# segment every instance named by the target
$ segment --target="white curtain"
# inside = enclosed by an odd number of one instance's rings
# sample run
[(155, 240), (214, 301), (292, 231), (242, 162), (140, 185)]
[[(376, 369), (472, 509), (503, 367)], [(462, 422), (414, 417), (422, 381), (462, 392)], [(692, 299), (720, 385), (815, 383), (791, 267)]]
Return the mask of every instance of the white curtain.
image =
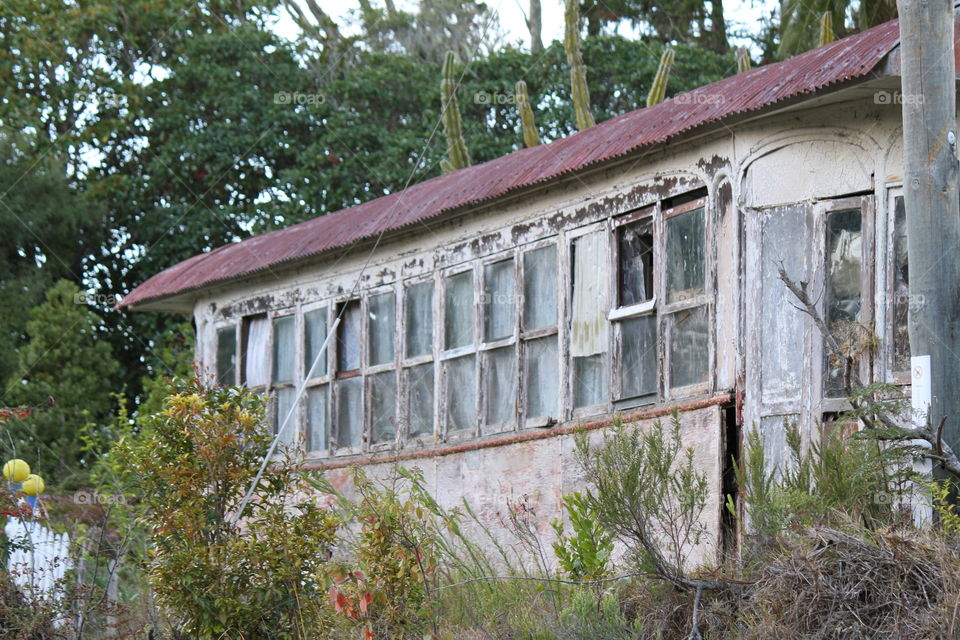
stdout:
[(267, 384), (269, 369), (269, 361), (268, 342), (269, 326), (266, 316), (250, 320), (247, 333), (247, 340), (245, 348), (245, 362), (244, 379), (247, 387), (261, 386)]

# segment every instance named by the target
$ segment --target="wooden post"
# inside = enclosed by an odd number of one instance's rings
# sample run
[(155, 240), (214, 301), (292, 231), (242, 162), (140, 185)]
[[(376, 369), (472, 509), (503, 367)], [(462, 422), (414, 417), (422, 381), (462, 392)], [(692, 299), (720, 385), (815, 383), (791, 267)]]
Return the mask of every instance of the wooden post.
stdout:
[(960, 206), (957, 181), (956, 76), (954, 52), (954, 0), (898, 0), (901, 36), (901, 68), (904, 151), (904, 187), (908, 241), (910, 302), (909, 331), (911, 356), (930, 356), (931, 405), (929, 418), (935, 427), (945, 416), (944, 441), (956, 451), (960, 451)]

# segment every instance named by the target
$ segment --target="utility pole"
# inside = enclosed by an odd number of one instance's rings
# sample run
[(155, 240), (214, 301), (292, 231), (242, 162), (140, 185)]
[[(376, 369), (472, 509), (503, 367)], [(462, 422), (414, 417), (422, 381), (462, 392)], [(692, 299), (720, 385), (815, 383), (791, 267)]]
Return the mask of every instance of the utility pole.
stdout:
[(958, 196), (957, 122), (956, 113), (956, 76), (954, 52), (954, 0), (898, 0), (900, 20), (904, 163), (904, 189), (908, 244), (910, 305), (909, 320), (911, 357), (928, 356), (931, 388), (929, 420), (934, 428), (946, 417), (942, 439), (960, 453), (960, 202)]

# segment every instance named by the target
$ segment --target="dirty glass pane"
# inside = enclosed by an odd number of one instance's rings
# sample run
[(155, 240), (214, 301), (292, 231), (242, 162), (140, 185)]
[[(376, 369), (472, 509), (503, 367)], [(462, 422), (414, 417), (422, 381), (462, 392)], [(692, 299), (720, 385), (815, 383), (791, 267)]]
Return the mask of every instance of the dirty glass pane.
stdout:
[(405, 330), (405, 348), (407, 357), (415, 357), (432, 353), (433, 329), (432, 321), (433, 305), (433, 282), (428, 281), (410, 285), (406, 289)]
[(369, 376), (369, 387), (371, 407), (371, 430), (373, 443), (384, 443), (394, 441), (396, 436), (396, 375), (394, 371), (390, 371)]
[(619, 306), (623, 307), (649, 300), (653, 297), (653, 235), (652, 220), (647, 218), (622, 226), (618, 232), (618, 294)]
[(445, 348), (450, 349), (467, 345), (473, 344), (473, 279), (471, 270), (446, 278), (444, 327), (445, 333)]
[(230, 386), (236, 384), (236, 375), (235, 371), (236, 363), (236, 334), (235, 327), (232, 326), (228, 327), (217, 329), (217, 344), (216, 369), (217, 383), (222, 386)]
[(526, 418), (551, 417), (558, 417), (559, 385), (559, 367), (556, 335), (526, 342), (524, 346), (526, 357), (525, 377), (526, 399)]
[[(324, 376), (327, 372), (327, 362), (326, 351), (317, 361), (317, 355), (327, 336), (327, 313), (325, 308), (308, 311), (304, 315), (304, 375), (310, 377)], [(316, 360), (316, 365), (311, 373), (310, 369)]]
[(369, 365), (376, 365), (391, 362), (394, 358), (394, 349), (396, 318), (396, 299), (394, 291), (369, 297), (368, 303)]
[(269, 371), (269, 359), (268, 344), (269, 324), (265, 315), (246, 320), (244, 355), (244, 384), (249, 387), (254, 387), (266, 385)]
[(621, 322), (621, 398), (631, 398), (654, 394), (657, 392), (657, 322), (655, 314), (628, 319)]
[(597, 355), (573, 358), (573, 374), (574, 406), (578, 408), (602, 403), (606, 401), (608, 388), (605, 359), (602, 353)]
[[(857, 324), (861, 306), (862, 230), (860, 211), (855, 209), (832, 213), (827, 217), (826, 266), (826, 319), (828, 327), (835, 340), (842, 346), (848, 346), (852, 354), (860, 337)], [(830, 397), (844, 396), (844, 380), (845, 366), (824, 346), (824, 394)]]
[(484, 288), (483, 297), (484, 319), (484, 339), (488, 342), (513, 336), (514, 324), (514, 311), (516, 304), (514, 263), (512, 259), (486, 265), (484, 269)]
[(571, 355), (575, 357), (588, 356), (604, 353), (608, 350), (608, 300), (609, 246), (606, 234), (602, 232), (594, 232), (577, 238), (572, 244), (573, 254), (571, 340), (570, 345)]
[(273, 352), (273, 383), (289, 383), (293, 381), (294, 377), (295, 357), (294, 353), (295, 341), (295, 317), (291, 315), (274, 319)]
[(705, 219), (703, 207), (668, 218), (666, 222), (666, 287), (668, 303), (680, 302), (704, 293), (705, 269)]
[(708, 382), (709, 344), (709, 334), (707, 306), (697, 308), (672, 314), (672, 325), (670, 337), (670, 386), (676, 388)]
[(486, 352), (484, 356), (486, 364), (484, 373), (486, 416), (486, 424), (507, 424), (515, 422), (516, 411), (517, 381), (517, 365), (515, 348), (511, 346)]
[(362, 378), (358, 376), (352, 378), (341, 380), (337, 383), (337, 445), (341, 447), (353, 447), (361, 445), (362, 405)]
[(343, 310), (338, 331), (337, 351), (338, 367), (339, 372), (359, 370), (360, 366), (360, 350), (361, 316), (359, 301), (354, 300), (346, 304)]
[(476, 376), (475, 355), (470, 355), (445, 362), (444, 393), (447, 410), (447, 427), (449, 431), (465, 429), (473, 429), (476, 425), (477, 411), (476, 404)]
[(803, 313), (796, 307), (797, 301), (780, 278), (778, 269), (781, 265), (792, 281), (810, 280), (806, 277), (805, 258), (808, 248), (806, 229), (806, 208), (802, 206), (791, 206), (772, 209), (763, 213), (761, 251), (761, 304), (758, 312), (761, 353), (761, 393), (763, 402), (779, 402), (799, 400), (801, 392), (801, 379), (804, 368), (804, 355), (803, 340), (805, 319)]
[(328, 449), (329, 425), (329, 398), (327, 384), (308, 388), (306, 392), (306, 413), (308, 445), (308, 451), (319, 451)]
[(899, 372), (910, 371), (910, 353), (908, 323), (910, 300), (906, 216), (904, 200), (903, 196), (897, 196), (895, 200), (893, 250), (893, 341), (894, 355), (893, 370)]
[(296, 389), (292, 387), (286, 387), (275, 390), (276, 394), (274, 420), (274, 433), (279, 433), (279, 429), (283, 426), (285, 419), (287, 423), (279, 439), (279, 444), (292, 445), (297, 443), (299, 438), (298, 429), (298, 420), (295, 412), (287, 418), (292, 408), (296, 394)]
[(432, 362), (407, 369), (409, 422), (408, 431), (411, 437), (433, 436), (434, 428), (434, 366)]
[(557, 326), (557, 250), (555, 244), (527, 252), (523, 255), (523, 325), (525, 330), (533, 330)]

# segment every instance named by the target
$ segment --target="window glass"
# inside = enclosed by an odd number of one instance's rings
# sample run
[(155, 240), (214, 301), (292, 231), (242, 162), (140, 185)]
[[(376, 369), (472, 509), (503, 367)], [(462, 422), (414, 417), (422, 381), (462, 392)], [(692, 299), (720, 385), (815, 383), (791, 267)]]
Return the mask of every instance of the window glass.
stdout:
[(893, 321), (894, 371), (902, 372), (910, 370), (910, 352), (908, 324), (910, 300), (906, 216), (904, 196), (896, 196), (895, 201), (893, 249), (894, 249), (893, 263)]
[(468, 271), (446, 278), (444, 327), (445, 333), (445, 349), (451, 349), (468, 345), (473, 343), (473, 279), (472, 272)]
[(369, 376), (370, 405), (371, 415), (371, 434), (373, 443), (385, 443), (394, 441), (396, 436), (396, 375), (394, 371), (389, 371)]
[(670, 337), (670, 386), (676, 388), (708, 382), (709, 344), (709, 333), (707, 307), (703, 306), (690, 310), (685, 310), (672, 315), (673, 322)]
[(338, 329), (337, 354), (340, 372), (353, 371), (360, 369), (360, 348), (361, 316), (359, 302), (355, 300), (346, 303)]
[(337, 443), (339, 447), (355, 447), (361, 445), (362, 395), (362, 378), (358, 376), (341, 380), (337, 384), (337, 430), (338, 434)]
[[(826, 320), (830, 333), (839, 344), (849, 344), (860, 336), (857, 327), (861, 305), (862, 230), (860, 210), (835, 211), (827, 216), (826, 264)], [(824, 358), (824, 393), (832, 397), (844, 394), (844, 377), (845, 367), (825, 345)]]
[(705, 269), (705, 249), (704, 208), (701, 207), (666, 219), (666, 266), (665, 270), (667, 298), (668, 303), (680, 302), (704, 293)]
[(306, 389), (306, 415), (309, 451), (320, 451), (328, 449), (329, 425), (329, 398), (327, 385), (320, 385)]
[(266, 385), (269, 371), (269, 357), (268, 348), (269, 326), (266, 316), (259, 316), (246, 320), (244, 355), (244, 383), (249, 387), (254, 387)]
[(618, 231), (618, 290), (619, 306), (623, 307), (650, 300), (653, 296), (653, 228), (651, 219), (647, 218), (620, 227)]
[(629, 398), (649, 395), (657, 393), (657, 323), (656, 316), (652, 314), (621, 321), (621, 398)]
[(434, 363), (428, 363), (410, 368), (407, 372), (409, 419), (408, 429), (410, 437), (420, 437), (433, 435), (434, 429)]
[[(327, 314), (325, 308), (308, 311), (304, 315), (304, 375), (308, 377), (316, 377), (326, 375), (327, 371), (327, 360), (326, 353), (317, 360), (317, 356), (327, 336)], [(311, 373), (311, 368), (316, 360), (316, 364)]]
[(575, 407), (588, 406), (605, 402), (607, 395), (607, 385), (605, 355), (608, 348), (608, 328), (607, 313), (609, 309), (607, 290), (609, 248), (606, 233), (599, 231), (581, 236), (572, 243), (573, 257), (573, 280), (570, 352), (573, 360), (573, 391)]
[(558, 417), (559, 385), (559, 374), (557, 342), (557, 335), (547, 337), (529, 341), (525, 344), (526, 356), (526, 366), (524, 383), (526, 390), (526, 418), (551, 417)]
[(444, 395), (446, 399), (448, 430), (452, 431), (475, 428), (477, 419), (476, 402), (476, 362), (474, 354), (446, 361), (445, 366)]
[(608, 384), (604, 359), (602, 355), (598, 355), (574, 358), (573, 383), (574, 404), (576, 408), (596, 405), (606, 401)]
[(516, 408), (516, 382), (517, 378), (516, 367), (516, 354), (514, 346), (510, 346), (489, 351), (485, 353), (486, 369), (484, 376), (485, 385), (486, 419), (486, 424), (502, 424), (515, 422)]
[(487, 342), (506, 338), (512, 336), (514, 331), (515, 287), (514, 264), (512, 259), (486, 265), (484, 269), (484, 290), (483, 297), (484, 319), (484, 338)]
[(555, 244), (526, 252), (523, 257), (523, 325), (525, 330), (535, 330), (557, 326), (557, 250)]
[(217, 329), (217, 344), (216, 367), (217, 383), (222, 386), (230, 386), (236, 384), (236, 373), (235, 373), (237, 350), (236, 349), (236, 331), (234, 326)]
[(289, 383), (293, 382), (294, 376), (295, 357), (294, 353), (295, 343), (295, 317), (290, 315), (274, 319), (273, 325), (274, 329), (273, 344), (273, 383), (278, 384)]
[(279, 433), (279, 429), (283, 426), (286, 420), (287, 423), (280, 437), (279, 442), (285, 445), (293, 445), (298, 442), (297, 421), (295, 415), (289, 415), (293, 407), (296, 391), (295, 387), (286, 387), (275, 390), (276, 399), (274, 421), (274, 433)]
[(433, 324), (433, 282), (429, 281), (410, 285), (406, 287), (405, 330), (405, 348), (407, 357), (415, 357), (432, 353)]
[(394, 358), (394, 350), (396, 319), (396, 300), (394, 292), (389, 292), (369, 297), (368, 305), (369, 365), (376, 365), (391, 362)]

